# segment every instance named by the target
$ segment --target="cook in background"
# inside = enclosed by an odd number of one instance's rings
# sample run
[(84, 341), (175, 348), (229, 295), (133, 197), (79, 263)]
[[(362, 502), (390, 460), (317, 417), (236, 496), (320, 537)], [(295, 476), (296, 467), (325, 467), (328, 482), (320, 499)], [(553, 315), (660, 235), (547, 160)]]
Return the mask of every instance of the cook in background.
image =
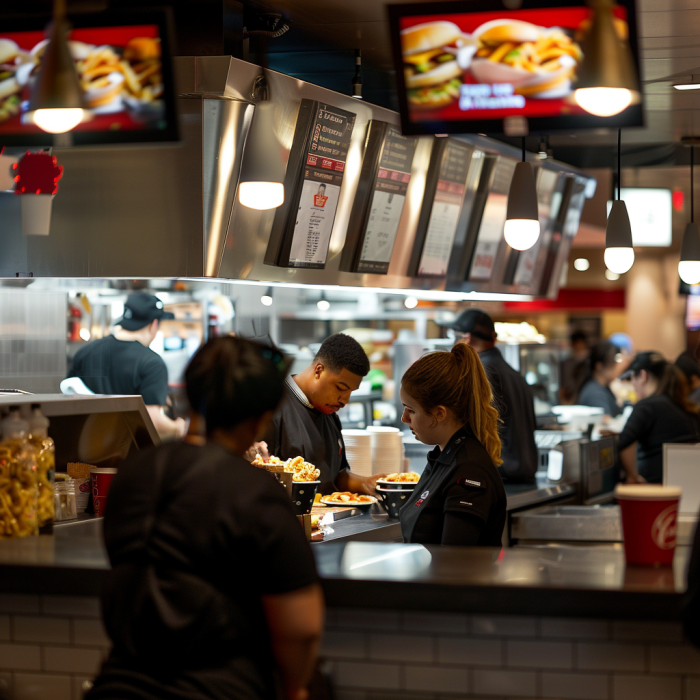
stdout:
[(428, 463), (414, 491), (400, 511), (402, 531), (405, 542), (469, 546), (500, 546), (506, 518), (506, 494), (497, 467), (500, 463), (501, 445), (497, 430), (498, 414), (493, 405), (493, 394), (483, 366), (475, 350), (464, 343), (458, 343), (448, 352), (437, 351), (424, 356), (414, 363), (403, 376), (400, 393), (404, 409), (402, 419), (420, 442), (437, 446), (428, 455)]
[(663, 443), (700, 442), (700, 408), (689, 400), (688, 384), (681, 370), (676, 366), (666, 361), (658, 352), (642, 352), (637, 355), (621, 378), (625, 380), (630, 380), (639, 399), (620, 436), (619, 445), (621, 461), (626, 474), (627, 483), (661, 483), (663, 472)]
[(79, 350), (75, 355), (69, 377), (77, 377), (95, 394), (141, 395), (158, 434), (164, 439), (181, 437), (185, 431), (185, 423), (182, 418), (170, 419), (163, 412), (167, 402), (168, 386), (167, 368), (162, 358), (149, 347), (158, 333), (160, 321), (174, 318), (174, 314), (164, 311), (162, 302), (155, 296), (143, 293), (130, 294), (125, 304), (124, 317), (117, 322), (112, 334), (92, 342)]
[(586, 378), (588, 362), (590, 351), (587, 336), (584, 332), (577, 330), (570, 335), (570, 354), (562, 362), (560, 366), (561, 383), (560, 400), (563, 405), (573, 405), (577, 403), (580, 390)]
[(264, 458), (272, 455), (284, 460), (300, 456), (317, 467), (321, 472), (318, 492), (324, 494), (340, 491), (369, 494), (375, 493), (376, 480), (385, 474), (364, 477), (353, 473), (347, 461), (341, 423), (336, 412), (348, 403), (352, 392), (358, 389), (362, 380), (369, 372), (370, 364), (363, 347), (353, 338), (340, 332), (325, 339), (311, 364), (299, 374), (287, 377), (284, 400), (272, 423), (265, 442), (255, 445)]
[(619, 368), (618, 358), (619, 348), (610, 342), (604, 341), (597, 344), (592, 348), (588, 361), (588, 377), (580, 391), (577, 402), (578, 405), (602, 408), (607, 416), (615, 418), (621, 414), (622, 410), (610, 388), (611, 382), (618, 376)]
[(111, 484), (104, 523), (104, 537), (112, 568), (103, 597), (103, 617), (113, 648), (86, 700), (123, 698), (168, 699), (243, 698), (273, 700), (280, 697), (275, 686), (279, 682), (287, 700), (305, 700), (323, 623), (323, 601), (311, 553), (288, 497), (271, 475), (250, 465), (242, 455), (264, 431), (283, 397), (286, 362), (277, 350), (244, 339), (225, 337), (211, 340), (196, 353), (185, 373), (187, 396), (198, 426), (205, 426), (204, 435), (152, 448), (123, 463)]
[(490, 316), (482, 310), (474, 308), (465, 311), (449, 326), (458, 334), (457, 341), (468, 344), (478, 352), (493, 390), (494, 403), (500, 415), (500, 427), (499, 432), (502, 444), (501, 457), (503, 462), (498, 471), (506, 482), (534, 482), (538, 464), (538, 454), (534, 436), (536, 425), (533, 396), (524, 378), (506, 363), (500, 351), (495, 347), (496, 335), (494, 323)]
[(676, 364), (684, 374), (688, 382), (690, 392), (689, 396), (690, 402), (700, 405), (700, 363), (691, 355), (684, 353), (676, 359)]

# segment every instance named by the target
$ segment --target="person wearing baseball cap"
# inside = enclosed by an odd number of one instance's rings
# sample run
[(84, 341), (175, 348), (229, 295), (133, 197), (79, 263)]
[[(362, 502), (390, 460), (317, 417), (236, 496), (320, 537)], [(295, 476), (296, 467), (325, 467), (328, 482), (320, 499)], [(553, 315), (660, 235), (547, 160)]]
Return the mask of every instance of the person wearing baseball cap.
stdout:
[(619, 438), (620, 460), (625, 471), (627, 483), (661, 483), (663, 474), (663, 444), (668, 443), (700, 442), (700, 408), (689, 400), (689, 389), (687, 379), (679, 367), (670, 363), (658, 352), (642, 352), (637, 354), (626, 372), (621, 375), (621, 379), (631, 381), (638, 400)]
[(682, 353), (676, 360), (676, 364), (684, 373), (688, 382), (690, 393), (689, 398), (694, 403), (700, 405), (700, 364), (694, 356), (687, 353)]
[(457, 336), (457, 342), (464, 342), (476, 350), (483, 364), (492, 387), (495, 405), (499, 412), (501, 424), (499, 432), (502, 444), (501, 458), (504, 462), (498, 469), (505, 481), (526, 483), (534, 481), (538, 463), (538, 453), (535, 441), (536, 422), (533, 397), (524, 378), (505, 361), (499, 349), (495, 347), (496, 339), (495, 327), (492, 319), (485, 311), (475, 308), (470, 308), (460, 314), (455, 321), (444, 325), (454, 330)]
[(88, 389), (97, 394), (126, 395), (141, 395), (155, 427), (162, 439), (181, 437), (185, 431), (185, 422), (180, 418), (171, 421), (163, 412), (167, 400), (168, 386), (167, 368), (162, 358), (149, 347), (157, 335), (161, 320), (174, 319), (174, 314), (165, 311), (162, 302), (155, 296), (144, 293), (134, 293), (129, 296), (125, 304), (123, 317), (117, 322), (113, 334), (89, 343), (76, 353), (69, 376), (81, 379)]

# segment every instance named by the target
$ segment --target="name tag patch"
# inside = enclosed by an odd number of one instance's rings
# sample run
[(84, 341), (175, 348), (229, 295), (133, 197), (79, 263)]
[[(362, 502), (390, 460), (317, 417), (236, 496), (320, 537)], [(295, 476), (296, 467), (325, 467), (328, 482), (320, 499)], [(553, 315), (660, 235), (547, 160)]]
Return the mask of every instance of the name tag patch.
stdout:
[(429, 495), (430, 492), (428, 490), (422, 493), (420, 498), (415, 504), (416, 508), (417, 507), (421, 506), (424, 501)]
[(472, 486), (470, 487), (482, 488), (482, 482), (465, 478), (462, 478), (457, 481), (458, 484), (467, 487)]

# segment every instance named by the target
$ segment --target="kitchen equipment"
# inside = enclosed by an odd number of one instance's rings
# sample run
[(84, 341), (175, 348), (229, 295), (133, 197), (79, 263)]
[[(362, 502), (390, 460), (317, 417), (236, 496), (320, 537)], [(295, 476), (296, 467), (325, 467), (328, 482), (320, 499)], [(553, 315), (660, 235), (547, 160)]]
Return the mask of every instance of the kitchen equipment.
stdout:
[(623, 538), (619, 506), (547, 506), (517, 513), (511, 517), (511, 540), (517, 540), (520, 544), (524, 541), (551, 542), (621, 542)]

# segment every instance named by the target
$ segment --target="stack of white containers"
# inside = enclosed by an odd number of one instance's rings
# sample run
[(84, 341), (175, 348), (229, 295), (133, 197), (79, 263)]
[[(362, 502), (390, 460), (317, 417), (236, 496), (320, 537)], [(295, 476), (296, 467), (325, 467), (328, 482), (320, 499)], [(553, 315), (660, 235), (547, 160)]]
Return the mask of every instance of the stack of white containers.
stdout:
[(367, 428), (367, 432), (371, 435), (371, 448), (372, 474), (389, 473), (401, 472), (403, 463), (403, 447), (402, 434), (397, 428), (389, 427), (372, 426)]
[(343, 439), (346, 450), (346, 455), (351, 471), (362, 476), (371, 476), (373, 472), (372, 467), (372, 451), (371, 434), (365, 430), (348, 429), (342, 431)]

